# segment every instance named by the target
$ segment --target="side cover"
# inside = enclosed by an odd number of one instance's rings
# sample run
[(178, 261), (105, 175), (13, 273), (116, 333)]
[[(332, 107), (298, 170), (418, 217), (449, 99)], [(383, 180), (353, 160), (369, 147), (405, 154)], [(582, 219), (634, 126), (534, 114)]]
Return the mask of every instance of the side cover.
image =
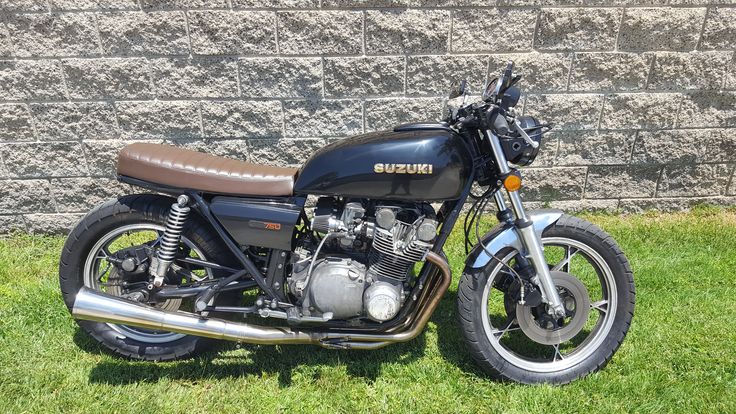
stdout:
[(244, 246), (254, 246), (286, 250), (291, 250), (294, 228), (299, 218), (301, 207), (293, 204), (241, 198), (220, 196), (213, 198), (210, 208), (216, 218), (239, 245)]

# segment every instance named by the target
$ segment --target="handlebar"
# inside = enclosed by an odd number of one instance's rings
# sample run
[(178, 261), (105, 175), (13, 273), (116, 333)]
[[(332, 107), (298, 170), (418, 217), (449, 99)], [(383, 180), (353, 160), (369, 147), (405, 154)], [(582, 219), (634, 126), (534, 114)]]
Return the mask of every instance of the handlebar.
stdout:
[[(509, 61), (500, 77), (488, 83), (482, 95), (482, 100), (466, 105), (464, 100), (462, 106), (455, 108), (451, 108), (447, 122), (461, 129), (466, 128), (472, 129), (477, 128), (484, 130), (490, 130), (498, 136), (503, 137), (517, 134), (533, 147), (537, 148), (539, 144), (533, 140), (518, 121), (515, 107), (521, 95), (521, 90), (515, 85), (522, 76), (513, 74), (514, 66), (513, 61)], [(462, 81), (458, 90), (464, 92), (466, 82)], [(450, 97), (458, 94), (451, 93)], [(544, 126), (550, 127), (549, 123)]]

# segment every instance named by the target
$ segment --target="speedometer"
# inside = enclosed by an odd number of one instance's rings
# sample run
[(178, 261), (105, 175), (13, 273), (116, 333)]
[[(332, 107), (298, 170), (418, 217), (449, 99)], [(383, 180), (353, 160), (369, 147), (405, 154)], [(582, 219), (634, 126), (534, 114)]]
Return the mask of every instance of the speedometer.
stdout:
[(496, 100), (501, 91), (503, 84), (503, 80), (500, 78), (494, 78), (487, 84), (485, 90), (483, 91), (482, 98), (484, 101), (488, 102)]

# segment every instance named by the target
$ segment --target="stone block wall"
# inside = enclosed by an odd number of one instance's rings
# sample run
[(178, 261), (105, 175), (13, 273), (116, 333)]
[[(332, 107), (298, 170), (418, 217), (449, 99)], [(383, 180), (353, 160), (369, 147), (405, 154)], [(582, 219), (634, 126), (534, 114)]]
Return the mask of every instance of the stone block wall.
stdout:
[(688, 208), (696, 203), (736, 204), (736, 185), (733, 178), (736, 161), (736, 8), (726, 0), (388, 0), (368, 1), (322, 0), (3, 0), (0, 4), (0, 231), (63, 232), (98, 201), (132, 190), (114, 181), (114, 159), (119, 148), (133, 141), (162, 142), (261, 163), (295, 166), (324, 144), (358, 133), (389, 128), (400, 122), (440, 118), (450, 80), (466, 77), (475, 93), (512, 58), (523, 76), (523, 112), (557, 124), (534, 167), (525, 170), (525, 199), (534, 205), (550, 205), (573, 209), (631, 210)]

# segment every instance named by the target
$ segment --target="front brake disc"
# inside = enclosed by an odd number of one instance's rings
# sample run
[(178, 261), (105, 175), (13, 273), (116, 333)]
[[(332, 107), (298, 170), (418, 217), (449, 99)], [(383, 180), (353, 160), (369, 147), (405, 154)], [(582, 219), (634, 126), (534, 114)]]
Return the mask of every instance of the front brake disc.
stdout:
[[(562, 289), (566, 294), (561, 296), (566, 312), (570, 318), (561, 326), (548, 327), (546, 322), (543, 327), (540, 318), (534, 315), (532, 307), (516, 304), (516, 316), (519, 326), (526, 336), (535, 342), (545, 345), (557, 345), (573, 338), (585, 327), (590, 311), (590, 299), (586, 287), (579, 279), (567, 273), (558, 271), (552, 271), (551, 275), (556, 287)], [(546, 314), (544, 309), (545, 305), (540, 305), (542, 315)]]

